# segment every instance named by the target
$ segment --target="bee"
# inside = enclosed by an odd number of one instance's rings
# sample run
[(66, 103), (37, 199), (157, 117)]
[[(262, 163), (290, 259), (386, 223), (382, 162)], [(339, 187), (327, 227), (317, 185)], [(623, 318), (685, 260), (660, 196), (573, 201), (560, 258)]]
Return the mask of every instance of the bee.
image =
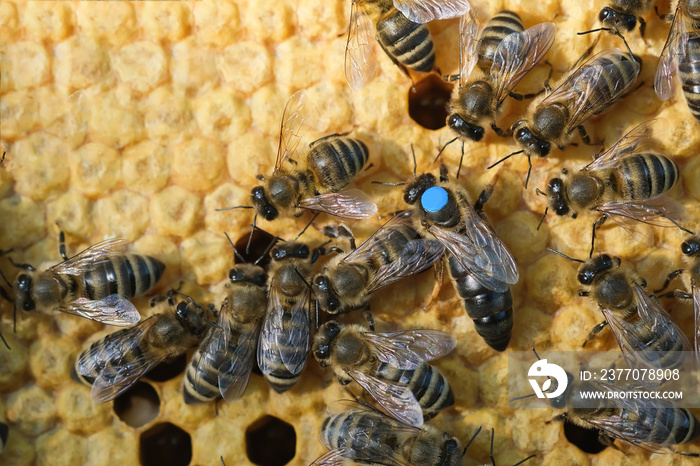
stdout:
[(330, 451), (313, 462), (313, 466), (326, 466), (342, 464), (345, 458), (360, 464), (422, 466), (455, 466), (461, 464), (463, 452), (461, 442), (456, 438), (429, 425), (417, 427), (404, 423), (363, 405), (356, 405), (348, 411), (326, 418), (322, 426), (321, 441)]
[(208, 326), (203, 309), (190, 297), (176, 293), (169, 293), (166, 301), (162, 304), (164, 312), (155, 314), (133, 327), (114, 332), (94, 342), (79, 355), (74, 366), (73, 377), (76, 381), (92, 386), (91, 397), (94, 402), (107, 402), (117, 397), (157, 365), (167, 360), (177, 357), (200, 342)]
[(210, 328), (192, 359), (185, 374), (183, 395), (187, 405), (211, 401), (220, 395), (228, 401), (235, 400), (242, 395), (247, 385), (254, 361), (259, 333), (267, 302), (267, 278), (263, 269), (259, 266), (251, 264), (239, 264), (229, 270), (229, 278), (231, 283), (227, 285), (226, 295), (218, 315), (217, 325)]
[(360, 325), (347, 325), (331, 320), (320, 327), (314, 338), (312, 353), (322, 367), (330, 366), (343, 386), (354, 380), (394, 417), (404, 423), (417, 426), (437, 415), (442, 410), (454, 404), (454, 397), (447, 379), (434, 367), (426, 362), (448, 354), (456, 345), (456, 341), (451, 335), (435, 330), (411, 330), (389, 333), (375, 333)]
[(269, 269), (268, 301), (257, 348), (257, 359), (258, 365), (264, 376), (275, 391), (282, 393), (290, 389), (299, 379), (306, 362), (310, 346), (310, 319), (311, 289), (309, 283), (312, 278), (311, 264), (318, 258), (318, 250), (311, 256), (308, 245), (296, 242), (278, 244), (270, 252), (272, 260)]
[(640, 34), (643, 38), (647, 22), (640, 16), (650, 10), (655, 0), (610, 0), (609, 6), (605, 7), (600, 11), (599, 20), (612, 34), (621, 35), (635, 29), (638, 20), (640, 25)]
[(418, 214), (414, 225), (422, 236), (437, 239), (447, 251), (447, 262), (454, 286), (462, 299), (467, 313), (473, 319), (476, 331), (490, 346), (498, 351), (503, 351), (508, 344), (513, 323), (512, 298), (509, 285), (517, 283), (520, 278), (513, 257), (489, 225), (482, 211), (483, 205), (490, 195), (491, 188), (487, 188), (481, 195), (473, 209), (467, 190), (448, 179), (446, 170), (443, 164), (440, 169), (440, 180), (430, 173), (422, 174), (406, 186), (403, 199), (410, 205), (417, 205)]
[(4, 423), (0, 422), (0, 455), (2, 452), (7, 442), (9, 434), (9, 427)]
[(589, 335), (588, 341), (592, 340), (605, 326), (609, 325), (630, 368), (671, 369), (678, 367), (683, 361), (683, 351), (690, 351), (691, 347), (684, 333), (663, 309), (657, 299), (646, 294), (643, 289), (646, 285), (646, 281), (627, 270), (620, 269), (621, 259), (604, 254), (597, 254), (585, 261), (574, 259), (554, 250), (549, 250), (580, 264), (577, 280), (585, 287), (579, 292), (579, 296), (590, 296), (598, 303), (606, 320), (594, 328)]
[(692, 114), (696, 119), (700, 120), (700, 0), (678, 0), (670, 32), (659, 59), (654, 85), (657, 96), (662, 100), (668, 100), (673, 94), (673, 77), (678, 73), (688, 106)]
[(422, 239), (417, 231), (413, 228), (412, 211), (403, 211), (398, 213), (375, 232), (372, 236), (351, 252), (339, 255), (332, 259), (315, 278), (313, 284), (313, 292), (320, 308), (331, 314), (345, 313), (351, 310), (368, 308), (370, 295), (376, 291), (403, 278), (416, 274), (428, 268), (443, 255), (444, 250), (438, 241)]
[[(478, 26), (471, 14), (464, 15), (460, 22), (460, 65), (459, 84), (452, 96), (447, 124), (459, 137), (478, 141), (482, 139), (485, 125), (489, 124), (498, 135), (503, 136), (503, 131), (495, 125), (495, 120), (506, 97), (511, 95), (522, 100), (523, 96), (512, 93), (513, 89), (536, 64), (542, 59), (552, 45), (557, 27), (552, 23), (542, 23), (525, 30), (519, 16), (513, 12), (505, 10), (496, 14), (479, 35)], [(478, 72), (472, 71), (478, 66)]]
[[(67, 257), (63, 234), (61, 232), (60, 253), (64, 261), (43, 271), (39, 271), (29, 264), (17, 264), (12, 261), (13, 265), (23, 270), (16, 278), (14, 285), (14, 308), (26, 311), (53, 312), (58, 311), (76, 315), (107, 324), (119, 326), (130, 326), (140, 321), (140, 314), (132, 303), (126, 299), (142, 295), (155, 286), (164, 273), (165, 265), (160, 261), (150, 256), (123, 253), (128, 243), (120, 239), (109, 239), (92, 246), (70, 258)], [(9, 300), (6, 292), (0, 286), (0, 293)]]
[(459, 16), (469, 11), (470, 7), (468, 0), (451, 0), (436, 2), (429, 0), (352, 0), (348, 38), (345, 54), (345, 73), (348, 84), (353, 90), (358, 90), (365, 86), (374, 75), (378, 62), (370, 44), (370, 38), (372, 31), (372, 22), (370, 15), (376, 19), (376, 39), (386, 54), (404, 73), (408, 75), (407, 69), (427, 73), (433, 69), (435, 61), (435, 53), (431, 35), (425, 23), (435, 19), (445, 19)]
[(624, 95), (636, 80), (641, 67), (631, 54), (623, 53), (620, 49), (614, 48), (602, 51), (590, 58), (571, 72), (558, 87), (535, 98), (529, 106), (527, 116), (514, 124), (511, 128), (516, 142), (522, 149), (507, 156), (489, 167), (490, 169), (515, 154), (524, 153), (528, 158), (529, 167), (525, 185), (527, 189), (531, 168), (531, 156), (545, 157), (550, 153), (552, 144), (563, 150), (572, 140), (577, 129), (584, 143), (591, 144), (583, 125), (585, 120), (604, 111)]
[(353, 219), (367, 218), (377, 213), (377, 207), (368, 195), (358, 189), (343, 190), (362, 169), (367, 162), (369, 155), (368, 147), (360, 140), (339, 135), (329, 135), (312, 142), (304, 166), (292, 158), (300, 141), (299, 131), (303, 122), (307, 117), (305, 93), (298, 91), (290, 98), (285, 107), (281, 124), (280, 139), (275, 167), (271, 177), (264, 181), (264, 185), (253, 188), (251, 196), (253, 206), (238, 206), (233, 208), (253, 208), (268, 221), (276, 219), (280, 214), (300, 216), (305, 209), (328, 213), (335, 216)]
[(545, 215), (550, 206), (560, 216), (570, 214), (572, 218), (576, 218), (581, 210), (591, 210), (599, 212), (603, 215), (593, 223), (591, 247), (591, 256), (593, 251), (596, 231), (609, 216), (615, 219), (621, 217), (663, 227), (677, 226), (682, 213), (682, 206), (664, 194), (674, 186), (680, 178), (678, 166), (669, 158), (649, 151), (648, 131), (652, 122), (645, 122), (631, 130), (609, 149), (575, 174), (568, 176), (568, 170), (563, 170), (564, 178), (551, 178), (547, 188), (549, 202)]

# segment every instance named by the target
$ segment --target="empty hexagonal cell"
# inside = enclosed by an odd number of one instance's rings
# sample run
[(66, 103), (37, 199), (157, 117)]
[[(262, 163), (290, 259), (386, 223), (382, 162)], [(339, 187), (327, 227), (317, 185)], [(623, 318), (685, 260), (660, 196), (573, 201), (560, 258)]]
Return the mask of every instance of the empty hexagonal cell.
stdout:
[(167, 361), (160, 364), (150, 371), (146, 376), (150, 380), (158, 382), (165, 382), (183, 373), (187, 365), (187, 354), (183, 354), (173, 359)]
[(431, 74), (424, 79), (418, 82), (408, 91), (408, 108), (409, 116), (418, 124), (427, 129), (436, 130), (446, 126), (447, 110), (447, 106), (450, 100), (452, 90), (452, 86), (444, 81), (437, 75)]
[(240, 255), (235, 257), (235, 263), (241, 263), (241, 258), (247, 263), (252, 263), (257, 262), (261, 267), (265, 267), (270, 261), (268, 253), (276, 241), (276, 237), (261, 229), (257, 228), (254, 230), (248, 230), (235, 241), (235, 247)]
[[(275, 417), (267, 415), (259, 419), (250, 425), (246, 431), (246, 453), (249, 460), (256, 465), (265, 466), (282, 466), (287, 464), (294, 458), (296, 451), (296, 434), (293, 426)], [(275, 448), (270, 448), (273, 444)]]
[(159, 412), (160, 404), (160, 399), (158, 394), (154, 388), (149, 384), (144, 382), (138, 382), (134, 386), (114, 400), (113, 407), (115, 414), (124, 422), (128, 425), (135, 428), (143, 426), (156, 418)]
[(139, 452), (140, 462), (142, 466), (153, 466), (166, 464), (172, 466), (185, 466), (189, 464), (192, 458), (192, 448), (191, 437), (187, 432), (171, 423), (165, 422), (156, 425), (141, 434), (139, 445)]
[(567, 440), (584, 452), (592, 454), (597, 454), (607, 448), (607, 445), (601, 443), (598, 429), (588, 429), (577, 425), (571, 422), (566, 421), (564, 424), (564, 433)]

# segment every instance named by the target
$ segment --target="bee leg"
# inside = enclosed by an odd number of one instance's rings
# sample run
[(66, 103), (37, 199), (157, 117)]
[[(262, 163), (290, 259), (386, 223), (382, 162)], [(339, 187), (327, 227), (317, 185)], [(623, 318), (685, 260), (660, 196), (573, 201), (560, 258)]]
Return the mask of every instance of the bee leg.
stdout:
[(491, 127), (492, 129), (499, 137), (503, 137), (508, 138), (512, 137), (512, 131), (510, 130), (505, 131), (497, 126), (495, 123), (491, 123)]
[(683, 272), (683, 269), (679, 269), (672, 272), (667, 276), (666, 280), (663, 285), (660, 289), (654, 291), (654, 294), (658, 294), (664, 291), (669, 286), (671, 281), (673, 280)]
[(682, 452), (677, 450), (671, 449), (672, 452), (680, 455), (694, 457), (700, 457), (700, 453), (692, 452)]
[(486, 185), (483, 189), (474, 205), (474, 210), (478, 213), (482, 212), (484, 206), (491, 196), (494, 189), (494, 185)]
[(604, 142), (603, 141), (591, 142), (590, 138), (587, 133), (584, 126), (583, 125), (579, 125), (577, 129), (580, 135), (582, 142), (587, 145), (600, 145)]
[(608, 321), (604, 321), (594, 327), (589, 334), (587, 340), (582, 344), (582, 348), (585, 347), (588, 342), (593, 340), (597, 335), (599, 333), (608, 325)]
[(457, 74), (453, 75), (446, 75), (442, 76), (442, 79), (447, 82), (453, 82), (458, 80), (462, 77), (461, 76), (460, 74)]
[(364, 312), (364, 316), (368, 323), (368, 325), (371, 331), (375, 331), (375, 324), (373, 316), (371, 312), (370, 313), (369, 305), (368, 305)]
[(65, 234), (63, 230), (60, 230), (59, 235), (59, 253), (65, 262), (66, 261), (69, 260), (68, 259), (66, 251), (65, 238)]
[(14, 301), (10, 296), (6, 289), (5, 288), (0, 286), (0, 297), (9, 302), (13, 302)]
[(591, 250), (590, 251), (589, 257), (593, 257), (592, 256), (594, 250), (594, 246), (596, 234), (596, 229), (597, 229), (604, 223), (607, 218), (607, 215), (603, 215), (597, 220), (593, 223), (592, 228)]
[(449, 181), (448, 171), (446, 165), (443, 163), (441, 163), (439, 169), (440, 173), (439, 174), (440, 181), (443, 182)]
[(439, 261), (435, 263), (433, 270), (435, 278), (435, 284), (433, 288), (429, 302), (423, 307), (423, 311), (427, 311), (427, 310), (432, 304), (436, 300), (442, 286), (443, 273), (444, 269), (444, 261)]
[(567, 412), (560, 414), (545, 422), (545, 424), (548, 424), (553, 421), (560, 422), (564, 421), (567, 417)]
[(640, 26), (639, 25), (640, 31), (640, 36), (641, 36), (643, 40), (645, 36), (646, 24), (645, 20), (640, 16), (636, 19), (638, 19)]
[(672, 13), (664, 14), (660, 14), (658, 9), (656, 5), (654, 7), (655, 12), (659, 19), (663, 21), (672, 22), (674, 18), (674, 14)]

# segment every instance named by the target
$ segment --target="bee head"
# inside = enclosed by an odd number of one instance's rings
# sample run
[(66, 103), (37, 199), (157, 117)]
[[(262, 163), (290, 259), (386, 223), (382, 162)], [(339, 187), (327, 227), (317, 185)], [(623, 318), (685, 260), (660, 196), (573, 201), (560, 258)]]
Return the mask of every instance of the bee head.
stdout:
[(330, 356), (330, 346), (335, 338), (340, 333), (341, 329), (339, 322), (333, 321), (329, 321), (320, 327), (314, 339), (312, 351), (316, 359), (322, 367), (327, 367), (329, 364), (328, 359)]
[(584, 285), (591, 285), (598, 275), (603, 272), (619, 266), (620, 262), (619, 258), (613, 258), (605, 253), (591, 258), (584, 263), (579, 269), (578, 278), (579, 282)]
[(208, 326), (205, 319), (204, 310), (188, 296), (176, 305), (175, 315), (193, 335), (201, 335), (207, 330)]
[(327, 277), (319, 274), (315, 279), (312, 286), (314, 294), (321, 309), (330, 314), (337, 314), (341, 306), (337, 294), (331, 285)]
[(444, 443), (443, 454), (442, 462), (439, 464), (446, 466), (458, 465), (462, 463), (463, 448), (460, 441), (456, 438), (447, 434), (442, 437), (446, 439)]
[[(553, 408), (558, 409), (562, 409), (565, 407), (567, 398), (567, 391), (558, 396), (550, 399), (550, 404)], [(567, 387), (571, 387), (574, 379), (572, 374), (566, 371), (567, 379)], [(553, 383), (548, 391), (555, 392), (558, 387), (557, 378), (552, 378)]]
[(268, 278), (262, 268), (256, 266), (252, 266), (248, 264), (242, 264), (229, 269), (229, 278), (232, 283), (249, 282), (257, 286), (264, 286)]
[(435, 176), (429, 173), (426, 173), (419, 176), (407, 186), (404, 192), (404, 201), (410, 205), (414, 205), (426, 190), (436, 185), (437, 183)]
[(252, 189), (251, 199), (254, 207), (259, 214), (263, 216), (266, 220), (270, 221), (276, 219), (279, 214), (278, 210), (270, 203), (265, 194), (264, 188), (262, 186), (258, 186)]
[(270, 251), (271, 258), (275, 261), (280, 261), (292, 257), (301, 259), (305, 259), (309, 257), (310, 253), (309, 247), (305, 244), (292, 242), (290, 243), (283, 243), (276, 246)]
[(27, 273), (20, 273), (16, 279), (14, 288), (15, 300), (15, 307), (27, 311), (35, 310), (36, 306), (31, 296), (31, 291), (33, 283), (33, 279), (31, 275)]
[(619, 33), (619, 34), (631, 31), (636, 27), (637, 20), (634, 15), (625, 14), (621, 14), (609, 7), (604, 7), (599, 14), (599, 20), (605, 27), (610, 28), (612, 34)]
[(554, 178), (549, 181), (547, 191), (551, 207), (555, 211), (557, 215), (562, 216), (569, 213), (569, 207), (564, 198), (563, 191), (563, 181), (559, 178)]
[(536, 155), (540, 157), (545, 157), (551, 152), (551, 144), (548, 142), (538, 138), (533, 134), (527, 125), (526, 120), (521, 120), (512, 127), (517, 128), (514, 132), (514, 138), (517, 143), (521, 145), (526, 154), (531, 155)]
[(485, 131), (483, 127), (469, 123), (462, 118), (459, 114), (455, 113), (448, 116), (447, 121), (447, 125), (460, 136), (475, 141), (480, 141), (483, 137)]
[(683, 255), (692, 256), (696, 254), (700, 251), (700, 237), (695, 237), (683, 242), (681, 246), (682, 251)]

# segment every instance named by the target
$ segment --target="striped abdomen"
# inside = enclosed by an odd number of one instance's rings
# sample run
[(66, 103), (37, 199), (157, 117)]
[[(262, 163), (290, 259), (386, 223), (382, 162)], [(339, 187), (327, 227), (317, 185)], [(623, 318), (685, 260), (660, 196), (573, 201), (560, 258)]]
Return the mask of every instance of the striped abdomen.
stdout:
[(365, 258), (365, 266), (370, 270), (376, 272), (380, 268), (398, 259), (409, 242), (421, 238), (417, 231), (408, 225), (400, 225), (392, 229), (383, 240), (374, 242), (372, 246), (372, 254), (367, 254)]
[(351, 410), (340, 414), (331, 416), (325, 419), (322, 426), (321, 440), (324, 445), (331, 450), (345, 447), (353, 452), (351, 459), (359, 463), (374, 464), (382, 458), (376, 458), (376, 447), (370, 448), (372, 444), (385, 446), (395, 451), (401, 447), (405, 441), (396, 434), (402, 431), (396, 429), (398, 423), (391, 418), (372, 412)]
[(431, 36), (426, 25), (412, 22), (396, 9), (392, 8), (383, 14), (376, 24), (377, 38), (382, 47), (392, 60), (412, 70), (424, 72), (429, 72), (433, 69), (435, 60), (435, 53)]
[(485, 341), (488, 345), (498, 351), (504, 351), (510, 340), (513, 321), (512, 295), (509, 286), (505, 292), (492, 291), (478, 283), (469, 272), (464, 269), (452, 256), (448, 255), (449, 270), (456, 290), (463, 301), (466, 312), (473, 320), (476, 331)]
[(700, 32), (696, 31), (688, 34), (689, 37), (685, 48), (686, 53), (678, 55), (678, 70), (684, 94), (689, 108), (696, 119), (700, 120)]
[(669, 402), (658, 401), (653, 405), (662, 407), (642, 407), (633, 411), (628, 409), (618, 409), (622, 422), (635, 423), (638, 427), (636, 432), (649, 432), (649, 437), (640, 440), (646, 443), (669, 446), (686, 443), (697, 437), (700, 433), (697, 421), (692, 413), (686, 409), (678, 407)]
[(616, 179), (616, 190), (622, 199), (636, 200), (647, 199), (660, 195), (672, 188), (679, 179), (679, 171), (677, 165), (671, 160), (665, 156), (649, 153), (643, 153), (626, 157), (620, 160), (617, 172), (613, 175)]
[(421, 407), (426, 421), (437, 415), (439, 411), (453, 405), (454, 401), (453, 393), (448, 382), (438, 369), (426, 363), (422, 363), (415, 370), (403, 370), (386, 363), (380, 363), (372, 375), (384, 381), (396, 385), (407, 386), (414, 395)]
[(165, 266), (162, 262), (150, 256), (130, 254), (109, 256), (106, 260), (97, 263), (85, 270), (82, 275), (71, 275), (57, 274), (56, 277), (66, 283), (66, 293), (74, 299), (85, 298), (98, 301), (108, 296), (116, 294), (126, 298), (130, 298), (142, 295), (155, 286), (163, 274)]
[(503, 39), (507, 36), (513, 33), (519, 33), (524, 30), (522, 22), (520, 18), (515, 12), (504, 10), (498, 13), (489, 20), (481, 34), (477, 45), (478, 65), (484, 72), (488, 73), (493, 62), (496, 50)]
[(361, 171), (368, 159), (369, 154), (367, 146), (361, 140), (339, 136), (330, 136), (318, 140), (311, 144), (311, 149), (307, 157), (307, 165), (316, 178), (320, 192), (338, 192), (350, 183), (355, 176)]

